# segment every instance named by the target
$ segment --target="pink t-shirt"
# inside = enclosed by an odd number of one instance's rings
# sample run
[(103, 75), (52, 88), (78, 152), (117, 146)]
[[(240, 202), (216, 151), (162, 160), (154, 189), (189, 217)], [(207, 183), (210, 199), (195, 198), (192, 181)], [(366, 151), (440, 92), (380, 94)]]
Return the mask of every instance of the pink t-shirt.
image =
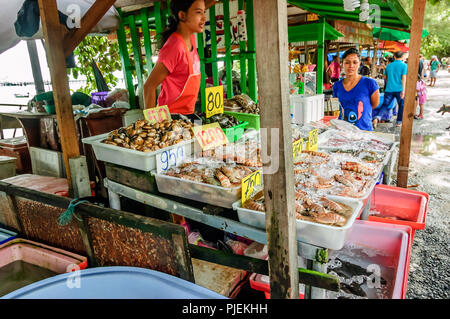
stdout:
[(340, 64), (335, 61), (330, 64), (330, 68), (332, 72), (331, 75), (332, 78), (339, 78), (340, 76)]
[[(185, 45), (179, 37), (173, 34), (172, 34), (164, 45), (160, 51), (157, 61), (163, 63), (170, 73), (162, 83), (161, 90), (158, 100), (158, 105), (171, 105), (181, 94), (189, 76), (189, 62), (186, 53)], [(193, 49), (190, 53), (193, 66), (193, 70), (194, 74), (200, 74), (200, 61), (196, 47), (195, 36), (193, 35), (191, 40), (193, 45)]]

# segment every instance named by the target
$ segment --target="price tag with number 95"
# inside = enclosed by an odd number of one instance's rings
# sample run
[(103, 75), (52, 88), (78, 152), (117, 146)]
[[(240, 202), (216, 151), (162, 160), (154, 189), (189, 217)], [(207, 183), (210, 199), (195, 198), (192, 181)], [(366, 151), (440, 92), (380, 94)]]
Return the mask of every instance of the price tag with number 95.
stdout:
[(172, 167), (178, 166), (179, 164), (183, 162), (185, 153), (184, 146), (179, 146), (179, 147), (167, 150), (157, 154), (156, 156), (156, 160), (157, 172), (159, 174), (166, 171)]

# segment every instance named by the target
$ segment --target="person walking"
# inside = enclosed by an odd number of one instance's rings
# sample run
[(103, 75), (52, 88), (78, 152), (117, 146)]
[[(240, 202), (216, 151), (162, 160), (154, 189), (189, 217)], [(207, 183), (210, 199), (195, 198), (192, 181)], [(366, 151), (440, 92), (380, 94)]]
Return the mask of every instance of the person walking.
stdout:
[(339, 81), (341, 70), (339, 58), (338, 53), (333, 57), (333, 58), (332, 62), (330, 64), (327, 69), (327, 71), (330, 76), (331, 82), (334, 83), (338, 81)]
[(393, 99), (395, 98), (398, 104), (397, 122), (396, 127), (401, 126), (403, 114), (404, 102), (406, 83), (407, 65), (403, 62), (404, 54), (402, 51), (397, 51), (394, 55), (395, 60), (386, 67), (385, 74), (385, 78), (387, 82), (384, 94), (384, 98), (383, 103), (378, 113), (373, 119), (373, 123), (374, 129), (385, 113), (389, 112), (388, 107), (392, 102)]
[(434, 87), (436, 83), (437, 73), (439, 69), (439, 65), (442, 64), (438, 61), (437, 56), (433, 55), (430, 64), (430, 83), (429, 85), (433, 87)]

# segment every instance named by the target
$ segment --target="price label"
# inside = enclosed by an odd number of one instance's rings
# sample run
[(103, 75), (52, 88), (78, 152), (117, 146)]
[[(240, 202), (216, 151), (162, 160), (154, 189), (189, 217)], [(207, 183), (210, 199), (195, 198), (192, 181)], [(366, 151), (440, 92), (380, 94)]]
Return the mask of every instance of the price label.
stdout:
[(179, 147), (167, 150), (157, 154), (156, 157), (156, 161), (157, 173), (159, 174), (166, 171), (172, 167), (177, 166), (184, 161), (185, 152), (184, 147), (185, 146), (179, 146)]
[(171, 117), (170, 112), (167, 105), (163, 106), (162, 106), (143, 110), (143, 113), (146, 120), (150, 122), (150, 124), (153, 124), (165, 121), (172, 121)]
[(226, 136), (223, 131), (219, 125), (216, 121), (215, 123), (199, 126), (195, 126), (192, 128), (195, 136), (202, 149), (202, 150), (206, 150), (220, 146), (226, 144), (229, 142)]
[(214, 87), (206, 88), (205, 92), (206, 100), (206, 118), (208, 118), (216, 114), (222, 114), (224, 110), (223, 87), (224, 86), (216, 86), (218, 87)]
[(255, 186), (261, 185), (261, 170), (258, 170), (253, 173), (242, 179), (241, 184), (242, 187), (241, 192), (241, 201), (242, 205), (250, 198), (253, 192)]
[(309, 137), (307, 145), (307, 150), (310, 151), (317, 151), (318, 147), (318, 129), (315, 129), (309, 132)]
[(303, 148), (303, 138), (300, 138), (300, 139), (294, 142), (293, 145), (293, 154), (294, 160), (298, 154), (302, 152)]

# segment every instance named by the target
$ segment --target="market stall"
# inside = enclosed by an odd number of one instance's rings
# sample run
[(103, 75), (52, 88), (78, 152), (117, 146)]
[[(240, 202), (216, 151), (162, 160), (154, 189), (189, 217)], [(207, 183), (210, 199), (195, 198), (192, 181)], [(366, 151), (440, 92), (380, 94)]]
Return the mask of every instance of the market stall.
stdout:
[[(258, 100), (256, 95), (256, 78), (249, 82), (249, 96), (235, 96), (228, 86), (226, 102), (223, 88), (206, 88), (203, 77), (201, 92), (202, 98), (211, 94), (215, 97), (212, 109), (204, 106), (197, 122), (181, 116), (172, 116), (164, 106), (143, 111), (142, 118), (111, 131), (83, 139), (83, 143), (91, 145), (98, 160), (105, 162), (106, 174), (104, 185), (108, 190), (110, 208), (98, 209), (97, 205), (81, 204), (81, 219), (73, 220), (71, 234), (90, 260), (105, 265), (115, 262), (110, 254), (149, 268), (156, 267), (153, 259), (136, 261), (124, 252), (145, 247), (150, 242), (159, 269), (191, 281), (194, 277), (189, 253), (194, 257), (251, 272), (254, 284), (257, 274), (271, 277), (260, 278), (259, 284), (267, 284), (264, 291), (274, 298), (297, 298), (300, 292), (304, 298), (334, 298), (352, 295), (370, 298), (405, 298), (412, 229), (367, 222), (371, 215), (409, 219), (419, 230), (425, 221), (427, 197), (421, 193), (409, 200), (422, 203), (410, 214), (402, 217), (383, 210), (375, 190), (382, 174), (393, 164), (394, 140), (373, 133), (363, 132), (348, 123), (334, 120), (327, 124), (316, 120), (293, 125), (289, 107), (287, 6), (280, 1), (267, 1), (253, 8), (251, 2), (246, 3), (247, 26), (252, 25), (247, 43), (241, 43), (244, 56), (237, 57), (249, 62), (249, 75), (258, 73)], [(50, 0), (40, 0), (44, 29), (50, 52), (58, 123), (72, 120), (73, 115), (67, 99), (68, 89), (66, 81), (57, 81), (63, 70), (58, 65), (64, 57), (61, 35), (56, 32), (56, 3)], [(348, 245), (379, 250), (395, 259), (393, 268), (375, 259), (359, 257), (366, 280), (371, 274), (363, 265), (379, 262), (383, 286), (349, 289), (339, 272), (344, 256), (353, 253), (342, 251)], [(65, 155), (69, 189), (74, 188), (81, 198), (86, 168), (76, 160), (79, 154), (75, 137), (75, 127), (60, 127), (62, 150)], [(179, 216), (209, 226), (232, 236), (232, 253), (205, 248), (211, 244), (196, 237), (191, 243), (189, 236), (192, 232), (176, 224)], [(169, 223), (121, 212), (124, 197), (151, 207), (155, 213), (173, 214)], [(59, 208), (67, 207), (69, 199), (57, 199), (1, 182), (0, 188), (8, 195), (40, 200), (48, 204), (56, 202)], [(27, 213), (14, 212), (9, 208), (8, 225), (29, 225)], [(246, 128), (250, 121), (224, 112), (225, 105), (243, 115), (254, 112), (259, 117), (250, 130)], [(211, 28), (214, 84), (218, 84), (216, 40)], [(106, 224), (117, 239), (124, 230), (131, 236), (118, 247), (112, 246)], [(267, 244), (267, 252), (259, 254), (244, 252), (252, 243)], [(153, 7), (155, 28), (160, 28), (164, 19), (157, 15), (163, 10), (156, 2)], [(139, 48), (134, 45), (137, 76), (143, 81)], [(382, 247), (363, 238), (362, 233), (371, 234), (371, 238), (390, 238)], [(320, 18), (322, 36), (319, 45), (319, 59), (323, 61), (324, 18)], [(97, 16), (107, 11), (109, 5), (96, 3)], [(144, 8), (141, 18), (142, 30), (150, 18)], [(150, 36), (144, 34), (147, 53), (151, 55)], [(133, 40), (133, 27), (136, 17), (131, 14), (128, 19)], [(215, 9), (210, 11), (211, 27), (214, 27)], [(88, 31), (80, 29), (73, 37), (78, 38)], [(136, 229), (147, 233), (152, 238), (142, 237)], [(164, 264), (165, 256), (170, 256), (170, 267)], [(246, 74), (245, 63), (241, 63), (241, 73)], [(38, 236), (48, 235), (37, 222), (41, 231)], [(136, 237), (140, 240), (138, 247), (132, 247)], [(227, 2), (225, 2), (225, 26), (227, 22)], [(164, 244), (164, 249), (157, 248), (160, 241)], [(244, 1), (239, 1), (240, 8), (244, 10)], [(371, 212), (372, 204), (377, 208), (376, 213)], [(280, 49), (266, 51), (267, 46)], [(147, 58), (147, 71), (152, 66)], [(51, 236), (51, 240), (60, 243), (57, 238)], [(122, 44), (122, 58), (126, 55)], [(112, 249), (107, 255), (105, 247)], [(248, 81), (241, 78), (245, 87)], [(32, 226), (27, 232), (33, 234)]]

